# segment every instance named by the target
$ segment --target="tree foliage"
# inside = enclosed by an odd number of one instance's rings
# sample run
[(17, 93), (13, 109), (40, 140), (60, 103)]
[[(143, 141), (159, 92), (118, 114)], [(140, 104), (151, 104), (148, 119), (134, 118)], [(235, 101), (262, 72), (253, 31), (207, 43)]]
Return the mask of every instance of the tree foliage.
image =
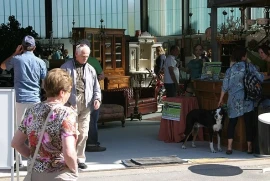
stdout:
[(33, 36), (35, 39), (38, 38), (38, 34), (34, 31), (32, 26), (28, 26), (24, 28), (20, 26), (22, 25), (15, 19), (15, 16), (9, 16), (8, 20), (10, 21), (6, 24), (2, 23), (0, 27), (0, 40), (1, 44), (0, 49), (0, 62), (4, 61), (7, 58), (13, 54), (16, 49), (18, 45), (20, 45), (24, 36), (29, 35)]

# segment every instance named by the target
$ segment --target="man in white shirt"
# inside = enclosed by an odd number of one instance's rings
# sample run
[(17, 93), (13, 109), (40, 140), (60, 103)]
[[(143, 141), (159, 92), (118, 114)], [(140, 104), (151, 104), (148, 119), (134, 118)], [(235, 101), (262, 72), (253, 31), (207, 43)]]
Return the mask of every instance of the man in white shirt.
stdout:
[(166, 91), (166, 96), (169, 97), (176, 97), (177, 93), (178, 89), (179, 91), (179, 85), (178, 87), (179, 81), (179, 70), (177, 66), (177, 61), (175, 60), (177, 56), (178, 56), (180, 52), (180, 48), (178, 46), (174, 45), (170, 48), (170, 55), (168, 56), (167, 57), (164, 64), (164, 84)]

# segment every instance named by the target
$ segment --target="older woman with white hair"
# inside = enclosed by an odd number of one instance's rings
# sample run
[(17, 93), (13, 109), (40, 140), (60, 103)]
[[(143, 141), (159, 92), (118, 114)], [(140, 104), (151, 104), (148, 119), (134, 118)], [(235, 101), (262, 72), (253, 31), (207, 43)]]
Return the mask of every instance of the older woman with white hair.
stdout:
[(78, 136), (77, 147), (78, 167), (81, 169), (87, 169), (86, 161), (85, 152), (86, 143), (88, 136), (90, 117), (91, 110), (95, 110), (99, 108), (101, 103), (101, 91), (96, 72), (94, 68), (90, 64), (86, 63), (90, 54), (90, 48), (85, 44), (80, 44), (76, 46), (75, 59), (71, 59), (62, 65), (61, 68), (66, 70), (70, 74), (73, 79), (73, 85), (72, 89), (71, 94), (67, 103), (74, 108), (77, 112), (78, 116), (77, 120), (78, 124), (78, 130), (79, 134)]

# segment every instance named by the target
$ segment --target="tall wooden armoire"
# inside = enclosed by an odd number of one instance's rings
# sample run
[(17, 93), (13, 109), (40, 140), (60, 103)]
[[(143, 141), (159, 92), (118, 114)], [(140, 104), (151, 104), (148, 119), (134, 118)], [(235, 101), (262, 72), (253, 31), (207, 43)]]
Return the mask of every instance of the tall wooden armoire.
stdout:
[(91, 45), (91, 55), (99, 60), (103, 69), (105, 76), (104, 85), (104, 89), (109, 89), (118, 88), (129, 87), (129, 76), (125, 76), (125, 33), (125, 29), (112, 29), (106, 28), (102, 34), (99, 28), (87, 28), (72, 28), (72, 35), (73, 41), (78, 41), (82, 39), (88, 39)]

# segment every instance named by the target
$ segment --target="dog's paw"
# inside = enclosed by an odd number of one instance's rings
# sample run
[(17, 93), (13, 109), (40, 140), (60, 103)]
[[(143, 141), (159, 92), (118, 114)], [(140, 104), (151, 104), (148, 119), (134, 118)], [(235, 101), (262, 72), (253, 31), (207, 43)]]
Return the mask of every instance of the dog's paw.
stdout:
[(215, 149), (212, 149), (211, 151), (212, 153), (216, 153)]
[(218, 148), (218, 151), (221, 152), (223, 151), (222, 148)]
[(182, 149), (186, 149), (185, 145), (182, 145)]

